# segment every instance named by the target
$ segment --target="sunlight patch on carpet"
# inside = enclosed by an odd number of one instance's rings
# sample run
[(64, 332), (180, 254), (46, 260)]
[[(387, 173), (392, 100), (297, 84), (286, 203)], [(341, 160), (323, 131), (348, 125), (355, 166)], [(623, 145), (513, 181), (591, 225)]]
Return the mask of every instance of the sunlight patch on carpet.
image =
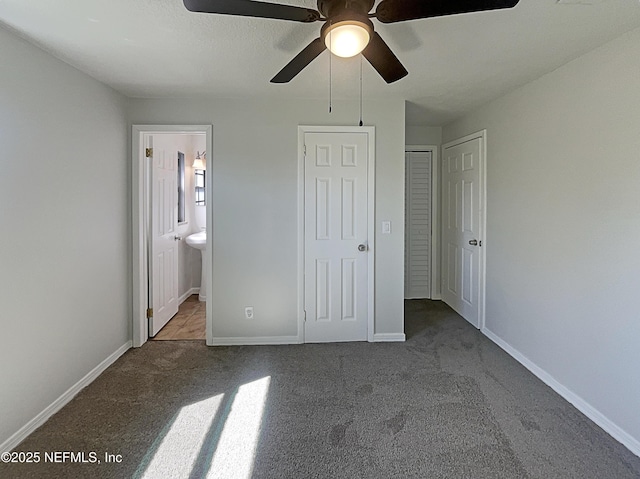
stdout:
[(213, 457), (207, 478), (220, 478), (249, 479), (252, 474), (257, 447), (261, 429), (264, 410), (270, 383), (270, 377), (266, 377), (259, 380), (240, 386), (233, 401)]
[(163, 477), (188, 478), (192, 471), (220, 405), (224, 397), (224, 393), (183, 407), (180, 411), (163, 438), (144, 473), (140, 477), (147, 479)]

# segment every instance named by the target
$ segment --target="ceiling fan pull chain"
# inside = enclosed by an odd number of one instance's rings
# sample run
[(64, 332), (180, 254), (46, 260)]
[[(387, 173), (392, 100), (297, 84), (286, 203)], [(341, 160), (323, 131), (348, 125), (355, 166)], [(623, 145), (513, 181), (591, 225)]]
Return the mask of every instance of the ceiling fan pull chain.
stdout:
[(360, 55), (360, 117), (359, 126), (363, 126), (362, 103), (363, 105), (363, 64), (362, 55)]
[[(332, 111), (332, 58), (333, 54), (329, 50), (329, 113), (333, 112)], [(329, 34), (330, 38), (330, 44), (332, 44), (332, 34), (330, 30)]]

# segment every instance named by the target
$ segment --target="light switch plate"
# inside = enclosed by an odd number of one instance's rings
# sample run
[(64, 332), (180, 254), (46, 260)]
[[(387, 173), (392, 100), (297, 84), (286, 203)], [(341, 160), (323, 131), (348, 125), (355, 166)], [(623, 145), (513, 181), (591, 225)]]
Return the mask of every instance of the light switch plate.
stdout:
[(390, 234), (391, 232), (391, 222), (389, 221), (382, 221), (382, 234)]

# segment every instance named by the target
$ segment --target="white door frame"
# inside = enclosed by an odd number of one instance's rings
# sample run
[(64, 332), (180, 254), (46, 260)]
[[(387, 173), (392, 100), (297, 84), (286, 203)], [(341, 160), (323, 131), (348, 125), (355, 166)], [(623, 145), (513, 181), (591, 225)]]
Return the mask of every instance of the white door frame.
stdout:
[(439, 147), (435, 145), (405, 145), (405, 153), (412, 152), (431, 152), (432, 158), (432, 181), (431, 216), (432, 220), (431, 229), (431, 300), (441, 300), (440, 245), (441, 232), (440, 203), (440, 164)]
[[(482, 140), (481, 151), (481, 157), (479, 160), (479, 170), (480, 189), (479, 193), (480, 199), (479, 239), (481, 246), (479, 250), (478, 294), (479, 319), (478, 317), (478, 329), (484, 332), (485, 324), (485, 305), (486, 293), (485, 289), (486, 279), (486, 197), (486, 162), (487, 140), (487, 130), (485, 129), (477, 132), (449, 142), (442, 146), (442, 160), (445, 158), (445, 149), (479, 138)], [(441, 221), (445, 221), (443, 211)]]
[(298, 343), (304, 343), (305, 301), (304, 292), (305, 237), (304, 233), (305, 217), (305, 164), (304, 137), (305, 133), (368, 133), (367, 186), (367, 204), (368, 216), (367, 220), (368, 262), (367, 308), (368, 312), (367, 331), (367, 339), (369, 343), (374, 341), (375, 312), (374, 308), (375, 264), (375, 142), (375, 126), (298, 126)]
[[(132, 292), (133, 299), (132, 324), (133, 347), (141, 347), (148, 339), (148, 322), (146, 315), (148, 300), (147, 284), (149, 271), (147, 262), (148, 246), (148, 234), (146, 226), (147, 190), (146, 180), (149, 173), (144, 153), (144, 144), (142, 140), (144, 134), (165, 134), (204, 133), (206, 137), (206, 150), (208, 154), (208, 168), (212, 170), (213, 164), (212, 135), (212, 125), (166, 125), (134, 124), (132, 128), (132, 147), (131, 154), (132, 176), (132, 265), (133, 269)], [(205, 260), (207, 281), (206, 288), (206, 294), (208, 298), (212, 298), (212, 263), (211, 259), (212, 243), (212, 234), (207, 233), (206, 253), (209, 259)], [(212, 232), (213, 218), (211, 176), (209, 173), (206, 177), (206, 222), (208, 232)], [(206, 301), (206, 341), (208, 345), (212, 344), (213, 333), (212, 328), (212, 301)]]

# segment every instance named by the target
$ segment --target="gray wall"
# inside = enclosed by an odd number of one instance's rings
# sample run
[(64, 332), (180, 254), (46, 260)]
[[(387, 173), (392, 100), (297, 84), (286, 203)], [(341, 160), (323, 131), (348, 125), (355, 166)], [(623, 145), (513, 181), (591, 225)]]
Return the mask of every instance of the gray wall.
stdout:
[(0, 28), (0, 143), (2, 150), (0, 181), (0, 223), (3, 231), (0, 252), (0, 325), (0, 374), (2, 378), (0, 400), (0, 445), (130, 339), (130, 248), (126, 113), (124, 97), (87, 76)]
[[(213, 301), (214, 336), (218, 338), (288, 337), (297, 336), (297, 252), (298, 184), (297, 125), (354, 125), (358, 120), (358, 104), (335, 100), (332, 114), (328, 114), (326, 101), (175, 100), (131, 99), (129, 113), (131, 124), (213, 124), (213, 154), (208, 154), (207, 174), (212, 175), (213, 191)], [(375, 333), (403, 333), (403, 326), (404, 117), (404, 102), (399, 100), (364, 102), (365, 124), (376, 126), (376, 236)], [(392, 235), (379, 235), (381, 220), (392, 220)], [(255, 308), (255, 320), (244, 320), (244, 308), (248, 304)]]
[(493, 102), (443, 129), (443, 142), (487, 128), (487, 280), (486, 327), (492, 332), (629, 435), (640, 452), (640, 293), (640, 198), (640, 30), (636, 30)]
[(439, 146), (442, 142), (442, 128), (440, 127), (423, 126), (415, 125), (407, 125), (405, 133), (405, 145), (430, 145)]

